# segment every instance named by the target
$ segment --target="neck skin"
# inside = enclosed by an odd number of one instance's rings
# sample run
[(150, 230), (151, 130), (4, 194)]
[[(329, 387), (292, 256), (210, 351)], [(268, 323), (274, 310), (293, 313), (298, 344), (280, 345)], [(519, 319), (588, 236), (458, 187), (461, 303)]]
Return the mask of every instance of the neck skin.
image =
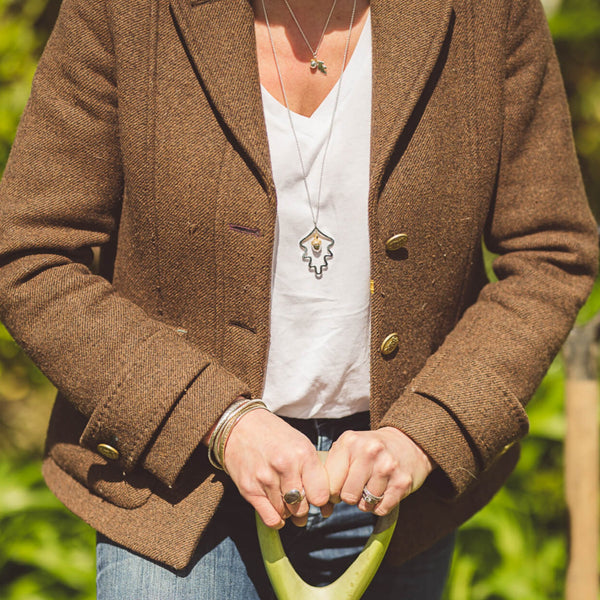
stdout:
[[(353, 0), (338, 0), (317, 56), (327, 64), (327, 74), (309, 67), (312, 55), (287, 8), (282, 0), (265, 0), (265, 4), (289, 105), (291, 111), (308, 117), (315, 111), (334, 86), (340, 75), (353, 5)], [(261, 0), (252, 0), (254, 10), (258, 63), (261, 84), (281, 103), (285, 104), (269, 38), (269, 34), (263, 12)], [(288, 0), (303, 31), (314, 50), (317, 46), (331, 7), (331, 1), (307, 0)], [(348, 62), (355, 48), (367, 18), (369, 5), (367, 0), (357, 0), (347, 59)]]

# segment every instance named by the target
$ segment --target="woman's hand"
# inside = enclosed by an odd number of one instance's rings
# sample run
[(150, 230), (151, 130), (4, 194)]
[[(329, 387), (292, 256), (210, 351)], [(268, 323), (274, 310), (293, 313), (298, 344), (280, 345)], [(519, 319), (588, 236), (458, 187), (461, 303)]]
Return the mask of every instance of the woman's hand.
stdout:
[[(390, 426), (372, 431), (345, 431), (333, 445), (328, 455), (326, 464), (330, 485), (330, 494), (333, 499), (340, 499), (349, 504), (358, 504), (358, 508), (382, 516), (389, 513), (400, 501), (421, 486), (433, 468), (433, 464), (423, 450), (401, 431)], [(382, 500), (376, 504), (367, 502), (361, 497), (364, 487), (374, 496), (383, 496)]]
[[(281, 528), (284, 524), (284, 519), (290, 516), (296, 525), (305, 525), (310, 503), (321, 507), (324, 514), (330, 511), (329, 502), (329, 484), (327, 474), (314, 447), (308, 438), (279, 417), (266, 410), (254, 410), (243, 416), (231, 432), (226, 446), (224, 460), (226, 468), (241, 494), (255, 509), (268, 527)], [(305, 491), (306, 498), (296, 505), (285, 504), (282, 495), (293, 488)]]

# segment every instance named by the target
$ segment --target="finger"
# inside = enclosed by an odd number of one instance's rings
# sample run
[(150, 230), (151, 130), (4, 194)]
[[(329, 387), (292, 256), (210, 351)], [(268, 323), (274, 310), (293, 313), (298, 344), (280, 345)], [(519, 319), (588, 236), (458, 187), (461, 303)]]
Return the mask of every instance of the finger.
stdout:
[[(356, 433), (349, 450), (351, 457), (350, 467), (345, 481), (341, 491), (342, 500), (350, 504), (359, 504), (364, 488), (371, 478), (375, 479), (372, 485), (380, 491), (385, 490), (394, 465), (383, 441), (374, 436), (371, 432)], [(366, 508), (366, 504), (361, 504), (362, 509)], [(370, 490), (374, 495), (377, 491)]]
[(354, 505), (359, 503), (362, 497), (362, 493), (365, 486), (372, 476), (373, 463), (364, 453), (360, 453), (358, 456), (351, 460), (345, 480), (340, 493), (340, 497), (345, 503)]
[(306, 459), (302, 466), (302, 471), (301, 475), (306, 495), (306, 500), (311, 504), (315, 506), (323, 506), (328, 503), (330, 495), (328, 474), (315, 451)]
[(348, 504), (355, 505), (359, 503), (362, 497), (362, 493), (365, 486), (365, 482), (370, 478), (370, 472), (365, 470), (370, 468), (369, 466), (364, 464), (359, 466), (357, 463), (352, 463), (350, 467), (347, 478), (341, 491), (340, 494), (342, 501)]
[(267, 498), (263, 496), (260, 496), (249, 499), (250, 504), (253, 506), (265, 525), (270, 528), (279, 529), (284, 526), (285, 522), (280, 513), (278, 512)]
[(308, 515), (305, 515), (301, 517), (292, 516), (290, 519), (295, 526), (300, 527), (305, 527), (307, 523), (308, 517)]
[(388, 494), (387, 490), (383, 500), (374, 506), (372, 510), (373, 513), (378, 516), (384, 516), (388, 514), (401, 502), (401, 498), (397, 495)]
[[(299, 470), (301, 465), (296, 462), (287, 461), (280, 457), (277, 465), (277, 469), (280, 478), (279, 487), (280, 485), (279, 493), (284, 504), (290, 515), (297, 517), (302, 517), (308, 513), (308, 502), (306, 499), (306, 493), (302, 481), (302, 477)], [(301, 496), (300, 500), (293, 502), (286, 502), (285, 496), (294, 491), (300, 492)], [(312, 451), (312, 445), (309, 450)]]
[(377, 502), (367, 502), (364, 497), (365, 490), (369, 492), (371, 495), (385, 498), (386, 489), (388, 485), (389, 477), (385, 476), (374, 471), (361, 492), (361, 499), (358, 504), (358, 508), (366, 512), (374, 512), (374, 510), (383, 500), (383, 499)]
[[(302, 484), (301, 478), (298, 474), (295, 478), (287, 477), (282, 477), (280, 485), (281, 485), (280, 494), (285, 507), (292, 517), (303, 517), (308, 514), (309, 506), (308, 502), (306, 499), (306, 493)], [(297, 490), (301, 492), (304, 497), (298, 502), (295, 503), (285, 502), (285, 495), (293, 490)]]
[(326, 518), (330, 517), (333, 512), (334, 508), (334, 504), (330, 501), (325, 505), (321, 507), (320, 507), (322, 518)]
[(330, 500), (335, 504), (341, 502), (340, 493), (346, 479), (349, 467), (350, 455), (348, 447), (342, 443), (341, 437), (337, 442), (333, 444), (328, 454), (325, 466), (329, 479)]
[(267, 499), (282, 519), (286, 519), (292, 514), (291, 509), (283, 500), (280, 493), (279, 489), (267, 490), (266, 493)]
[(400, 474), (393, 477), (388, 481), (388, 485), (385, 491), (384, 497), (382, 501), (376, 505), (373, 511), (377, 516), (383, 516), (389, 513), (396, 505), (400, 503), (402, 499), (408, 496), (411, 492), (411, 478), (405, 474)]
[(281, 519), (286, 519), (291, 513), (290, 508), (283, 500), (281, 492), (281, 483), (279, 478), (274, 471), (259, 479), (262, 486), (263, 494), (280, 516)]

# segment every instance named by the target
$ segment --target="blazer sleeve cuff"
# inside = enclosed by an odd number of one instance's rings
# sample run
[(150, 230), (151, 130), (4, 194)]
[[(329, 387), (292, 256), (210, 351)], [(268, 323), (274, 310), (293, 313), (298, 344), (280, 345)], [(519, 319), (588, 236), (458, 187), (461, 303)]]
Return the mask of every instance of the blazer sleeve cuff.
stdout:
[(450, 498), (456, 497), (466, 490), (476, 479), (480, 468), (479, 460), (460, 425), (445, 408), (432, 399), (418, 393), (407, 391), (390, 408), (377, 427), (391, 426), (398, 429), (414, 440), (437, 466), (430, 475), (426, 483), (439, 495)]
[(181, 469), (202, 438), (230, 403), (239, 395), (246, 395), (250, 392), (243, 383), (222, 367), (212, 362), (211, 358), (170, 330), (161, 329), (148, 337), (135, 348), (136, 357), (128, 357), (126, 369), (120, 373), (105, 398), (94, 410), (80, 439), (80, 445), (105, 456), (101, 445), (110, 446), (114, 451), (108, 458), (118, 465), (124, 473), (130, 473), (141, 461), (160, 480), (167, 485), (172, 485)]
[[(244, 384), (231, 375), (223, 377), (224, 368), (211, 364), (203, 370), (174, 408), (168, 419), (160, 430), (143, 461), (144, 468), (170, 487), (174, 485), (181, 471), (210, 428), (220, 417), (229, 405), (241, 396), (250, 397), (250, 393)], [(200, 427), (199, 423), (208, 423), (209, 427)]]

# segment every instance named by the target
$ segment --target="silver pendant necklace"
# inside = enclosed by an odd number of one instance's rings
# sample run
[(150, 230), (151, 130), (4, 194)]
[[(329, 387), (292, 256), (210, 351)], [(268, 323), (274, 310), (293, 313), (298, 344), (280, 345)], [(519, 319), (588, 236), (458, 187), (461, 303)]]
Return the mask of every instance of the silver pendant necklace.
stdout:
[(324, 270), (328, 267), (328, 262), (333, 256), (332, 248), (335, 243), (334, 238), (319, 228), (318, 224), (322, 186), (325, 164), (340, 96), (343, 75), (345, 70), (351, 35), (356, 9), (356, 0), (353, 0), (353, 5), (343, 57), (341, 74), (337, 83), (338, 87), (328, 132), (323, 153), (319, 183), (316, 210), (313, 209), (313, 204), (308, 185), (306, 171), (300, 147), (286, 93), (265, 5), (265, 0), (261, 0), (264, 15), (275, 64), (290, 125), (293, 135), (299, 159), (304, 186), (313, 223), (313, 229), (299, 241), (299, 245), (302, 251), (302, 260), (308, 263), (309, 271), (314, 273), (316, 278), (321, 279)]
[(287, 0), (283, 0), (286, 6), (312, 56), (310, 63), (310, 69), (319, 71), (326, 74), (327, 67), (324, 61), (318, 59), (317, 55), (324, 38), (328, 26), (337, 2), (337, 0), (333, 0), (332, 5), (315, 50), (313, 49), (298, 20), (292, 8)]

